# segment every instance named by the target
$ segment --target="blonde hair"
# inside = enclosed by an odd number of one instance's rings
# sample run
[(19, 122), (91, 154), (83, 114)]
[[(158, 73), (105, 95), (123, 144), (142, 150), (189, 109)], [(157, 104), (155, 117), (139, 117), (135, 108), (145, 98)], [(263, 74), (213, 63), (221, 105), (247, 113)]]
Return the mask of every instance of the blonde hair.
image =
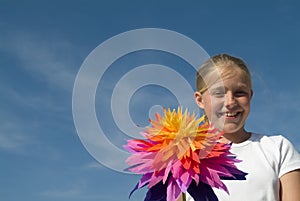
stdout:
[(222, 80), (225, 79), (231, 78), (236, 75), (242, 73), (244, 76), (245, 81), (249, 84), (249, 85), (252, 90), (252, 84), (251, 77), (250, 73), (246, 64), (242, 59), (228, 55), (229, 54), (220, 54), (212, 57), (202, 64), (199, 69), (197, 73), (197, 78), (196, 83), (197, 89), (200, 93), (204, 93), (209, 87), (217, 82)]

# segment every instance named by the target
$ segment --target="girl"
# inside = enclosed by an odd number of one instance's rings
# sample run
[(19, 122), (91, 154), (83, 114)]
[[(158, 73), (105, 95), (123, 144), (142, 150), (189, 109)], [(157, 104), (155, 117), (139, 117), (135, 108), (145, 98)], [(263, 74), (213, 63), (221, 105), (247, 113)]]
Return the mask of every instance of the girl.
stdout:
[[(221, 54), (213, 57), (203, 64), (198, 72), (197, 81), (197, 91), (194, 95), (196, 102), (201, 109), (203, 109), (208, 121), (212, 122), (217, 128), (226, 132), (221, 140), (223, 142), (233, 142), (231, 152), (237, 155), (238, 159), (243, 161), (237, 164), (240, 170), (248, 173), (246, 180), (238, 181), (224, 181), (229, 190), (230, 195), (215, 188), (215, 192), (220, 201), (300, 201), (300, 156), (296, 151), (288, 140), (281, 136), (267, 136), (246, 131), (244, 127), (245, 123), (250, 111), (250, 104), (253, 94), (250, 74), (246, 65), (242, 60), (225, 54)], [(193, 200), (188, 194), (186, 200)]]

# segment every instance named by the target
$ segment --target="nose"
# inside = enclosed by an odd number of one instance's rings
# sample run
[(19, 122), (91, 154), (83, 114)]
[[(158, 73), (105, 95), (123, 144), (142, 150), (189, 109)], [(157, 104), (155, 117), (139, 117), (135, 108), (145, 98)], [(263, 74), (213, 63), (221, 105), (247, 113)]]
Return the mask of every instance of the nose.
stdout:
[(228, 91), (225, 96), (225, 100), (224, 102), (226, 103), (224, 103), (226, 107), (230, 108), (236, 105), (236, 100), (233, 93), (230, 91)]

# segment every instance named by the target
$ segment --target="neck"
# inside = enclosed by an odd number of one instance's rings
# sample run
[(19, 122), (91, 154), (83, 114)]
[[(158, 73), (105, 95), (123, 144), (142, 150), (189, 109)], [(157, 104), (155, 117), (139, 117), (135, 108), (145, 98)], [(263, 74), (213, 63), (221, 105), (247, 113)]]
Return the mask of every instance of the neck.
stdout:
[(241, 143), (247, 140), (251, 137), (251, 133), (248, 132), (243, 129), (239, 131), (234, 133), (225, 133), (220, 140), (220, 142), (225, 143), (227, 143), (232, 142), (238, 144), (236, 143)]

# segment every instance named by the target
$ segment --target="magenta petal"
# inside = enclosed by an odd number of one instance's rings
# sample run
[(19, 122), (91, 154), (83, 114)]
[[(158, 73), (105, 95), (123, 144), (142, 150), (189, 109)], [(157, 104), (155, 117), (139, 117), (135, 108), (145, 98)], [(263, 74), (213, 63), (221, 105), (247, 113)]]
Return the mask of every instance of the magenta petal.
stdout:
[(165, 170), (164, 176), (163, 179), (163, 183), (165, 183), (169, 175), (170, 171), (171, 170), (173, 161), (170, 161), (167, 166)]
[(177, 182), (182, 192), (186, 192), (188, 187), (192, 180), (192, 178), (191, 178), (189, 173), (187, 172), (186, 172), (181, 175), (179, 180), (177, 180)]
[(155, 185), (161, 181), (163, 180), (164, 174), (164, 170), (161, 171), (157, 173), (153, 173), (151, 179), (150, 178), (149, 188), (153, 187)]
[(180, 161), (178, 160), (174, 163), (173, 164), (171, 171), (173, 175), (173, 178), (177, 179), (178, 178), (179, 178), (181, 171), (180, 171), (182, 167), (182, 165)]
[(210, 186), (225, 190), (227, 192), (228, 192), (227, 187), (225, 185), (220, 179), (217, 175), (218, 174), (213, 173), (213, 171), (208, 171), (210, 170), (206, 168), (202, 168), (204, 169), (201, 169), (200, 180), (201, 181), (209, 185)]
[(140, 188), (144, 186), (149, 183), (150, 180), (153, 173), (146, 173), (148, 174), (144, 174), (141, 179), (140, 179), (138, 184), (138, 188)]
[(179, 187), (174, 179), (170, 179), (168, 183), (167, 190), (167, 201), (176, 201), (179, 197), (181, 193), (181, 191)]

